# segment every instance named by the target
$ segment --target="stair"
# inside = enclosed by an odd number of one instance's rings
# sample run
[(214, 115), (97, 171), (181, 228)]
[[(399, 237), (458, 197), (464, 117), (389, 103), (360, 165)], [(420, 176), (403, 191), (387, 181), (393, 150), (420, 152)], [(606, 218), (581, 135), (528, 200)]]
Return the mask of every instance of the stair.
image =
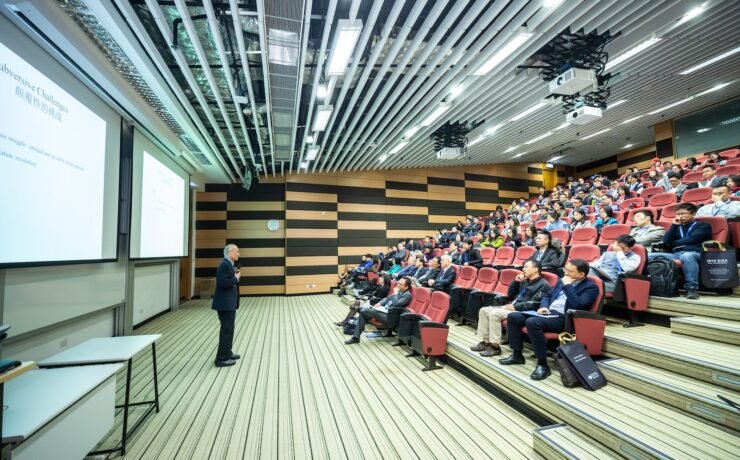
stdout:
[(740, 391), (740, 361), (737, 347), (729, 344), (671, 333), (671, 329), (650, 325), (633, 328), (624, 328), (621, 323), (609, 321), (605, 333), (604, 354), (609, 357), (624, 357), (649, 365), (737, 391)]
[(354, 296), (348, 294), (341, 296), (341, 301), (345, 304), (349, 306), (354, 304), (356, 299), (355, 298)]
[(618, 385), (652, 400), (661, 402), (708, 421), (723, 429), (730, 430), (735, 430), (734, 434), (740, 434), (740, 412), (728, 405), (716, 396), (720, 395), (735, 402), (740, 402), (740, 398), (737, 393), (724, 388), (664, 370), (627, 359), (618, 358), (599, 362), (598, 365), (607, 378), (608, 382)]
[(698, 300), (689, 300), (683, 297), (666, 298), (665, 297), (650, 297), (648, 312), (670, 316), (703, 316), (735, 321), (740, 321), (740, 297), (734, 296), (713, 297), (703, 296)]
[(565, 424), (559, 424), (538, 428), (533, 431), (533, 445), (535, 452), (543, 458), (549, 460), (570, 459), (568, 460), (589, 459), (597, 459), (602, 460), (622, 458), (590, 439), (571, 427)]
[(671, 331), (674, 333), (708, 339), (734, 345), (740, 345), (740, 322), (728, 320), (698, 316), (671, 318)]

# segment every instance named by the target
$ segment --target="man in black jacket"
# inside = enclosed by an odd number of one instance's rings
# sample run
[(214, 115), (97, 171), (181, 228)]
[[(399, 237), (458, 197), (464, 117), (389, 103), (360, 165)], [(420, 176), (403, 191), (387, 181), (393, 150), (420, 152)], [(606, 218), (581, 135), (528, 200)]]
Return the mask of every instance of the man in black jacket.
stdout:
[(483, 261), (481, 256), (479, 250), (474, 248), (474, 244), (472, 240), (468, 238), (463, 241), (463, 249), (464, 251), (460, 257), (459, 262), (464, 266), (472, 266), (478, 268), (482, 265)]
[(451, 257), (446, 254), (441, 256), (440, 261), (441, 261), (441, 265), (439, 273), (437, 277), (433, 279), (429, 279), (427, 283), (429, 287), (433, 288), (433, 290), (440, 290), (449, 293), (450, 288), (456, 277), (456, 273), (452, 266)]
[(418, 282), (413, 284), (417, 285), (421, 285), (428, 286), (428, 281), (436, 279), (440, 272), (440, 268), (441, 260), (439, 256), (436, 256), (431, 259), (429, 263), (429, 267), (425, 267), (422, 271), (417, 272), (415, 279)]
[(363, 307), (360, 309), (358, 319), (353, 336), (344, 343), (348, 345), (359, 343), (361, 334), (364, 330), (366, 323), (371, 319), (376, 319), (386, 323), (388, 312), (391, 307), (397, 307), (402, 308), (410, 303), (412, 296), (409, 290), (411, 282), (408, 277), (404, 277), (397, 282), (394, 294), (383, 299), (372, 307)]
[(543, 270), (550, 271), (555, 271), (562, 266), (561, 255), (551, 244), (551, 233), (545, 230), (539, 230), (535, 238), (536, 252), (527, 260), (535, 260), (540, 262)]
[(694, 219), (698, 208), (693, 203), (679, 203), (676, 208), (676, 216), (673, 224), (665, 234), (662, 243), (670, 252), (654, 252), (648, 255), (648, 260), (659, 258), (681, 261), (685, 280), (685, 286), (687, 293), (687, 299), (698, 299), (699, 275), (699, 265), (703, 242), (711, 240), (712, 236), (711, 225)]
[(529, 260), (524, 263), (522, 271), (509, 286), (506, 298), (513, 299), (510, 303), (499, 307), (495, 306), (487, 306), (480, 309), (477, 330), (477, 335), (483, 340), (476, 345), (471, 347), (472, 351), (480, 352), (481, 356), (488, 357), (502, 354), (500, 348), (502, 332), (501, 322), (511, 313), (515, 311), (535, 310), (540, 307), (546, 307), (542, 300), (546, 298), (551, 289), (547, 281), (541, 277), (541, 265), (538, 261)]
[(239, 248), (233, 244), (229, 244), (224, 249), (224, 258), (218, 266), (216, 277), (216, 289), (211, 308), (217, 311), (220, 323), (219, 340), (215, 362), (216, 367), (233, 366), (240, 356), (232, 352), (232, 348), (235, 325), (235, 315), (239, 305), (239, 290), (240, 270), (234, 265), (239, 259)]

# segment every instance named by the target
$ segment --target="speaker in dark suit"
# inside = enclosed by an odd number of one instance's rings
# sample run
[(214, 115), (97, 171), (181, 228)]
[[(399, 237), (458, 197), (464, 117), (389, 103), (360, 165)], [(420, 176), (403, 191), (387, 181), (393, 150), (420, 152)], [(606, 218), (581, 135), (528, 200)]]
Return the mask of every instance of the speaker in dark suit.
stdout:
[(216, 280), (216, 289), (211, 308), (217, 311), (220, 323), (219, 342), (215, 362), (216, 367), (232, 366), (240, 356), (232, 353), (232, 348), (235, 325), (235, 315), (239, 305), (239, 285), (240, 273), (238, 265), (239, 249), (236, 245), (230, 244), (224, 248), (224, 258), (218, 266)]

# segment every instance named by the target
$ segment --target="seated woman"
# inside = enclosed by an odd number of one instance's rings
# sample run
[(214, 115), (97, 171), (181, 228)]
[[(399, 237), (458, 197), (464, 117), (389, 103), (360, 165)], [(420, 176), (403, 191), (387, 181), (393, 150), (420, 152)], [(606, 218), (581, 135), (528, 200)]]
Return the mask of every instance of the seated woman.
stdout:
[(560, 220), (560, 215), (555, 211), (549, 212), (547, 217), (548, 223), (545, 228), (545, 230), (550, 231), (558, 229), (568, 229), (568, 224), (564, 221)]
[(522, 244), (521, 236), (516, 232), (515, 232), (510, 228), (506, 228), (504, 231), (504, 235), (506, 239), (505, 245), (510, 247), (517, 248), (521, 246)]
[(373, 305), (387, 296), (391, 283), (391, 277), (387, 274), (383, 274), (382, 276), (377, 278), (377, 284), (372, 284), (362, 291), (358, 293), (357, 300), (349, 307), (349, 311), (344, 319), (339, 322), (335, 322), (335, 325), (342, 327), (346, 322), (357, 314), (362, 303), (366, 301), (371, 305)]
[(490, 246), (497, 249), (501, 247), (505, 244), (505, 239), (503, 235), (502, 236), (497, 227), (490, 228), (489, 234), (493, 241)]
[(600, 233), (604, 226), (618, 224), (617, 220), (614, 216), (614, 212), (612, 208), (608, 207), (602, 207), (599, 211), (599, 217), (596, 221), (594, 225)]
[(586, 218), (586, 211), (582, 208), (576, 208), (573, 212), (572, 217), (572, 221), (568, 228), (571, 233), (578, 228), (592, 227), (590, 220)]
[(537, 233), (537, 229), (535, 225), (529, 224), (531, 225), (526, 226), (524, 231), (525, 235), (525, 238), (523, 242), (524, 245), (533, 247), (536, 246), (535, 240)]

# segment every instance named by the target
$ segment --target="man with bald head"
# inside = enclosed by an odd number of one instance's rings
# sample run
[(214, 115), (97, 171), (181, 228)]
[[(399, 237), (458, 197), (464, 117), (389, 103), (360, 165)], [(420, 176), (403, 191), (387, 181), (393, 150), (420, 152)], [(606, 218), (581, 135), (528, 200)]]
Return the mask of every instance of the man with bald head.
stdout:
[(224, 367), (233, 366), (240, 356), (232, 352), (232, 348), (235, 325), (235, 315), (239, 305), (239, 289), (240, 271), (237, 263), (239, 259), (239, 248), (233, 244), (228, 244), (224, 249), (224, 258), (218, 266), (216, 278), (216, 289), (211, 308), (217, 311), (220, 323), (219, 342), (215, 362), (216, 367)]

